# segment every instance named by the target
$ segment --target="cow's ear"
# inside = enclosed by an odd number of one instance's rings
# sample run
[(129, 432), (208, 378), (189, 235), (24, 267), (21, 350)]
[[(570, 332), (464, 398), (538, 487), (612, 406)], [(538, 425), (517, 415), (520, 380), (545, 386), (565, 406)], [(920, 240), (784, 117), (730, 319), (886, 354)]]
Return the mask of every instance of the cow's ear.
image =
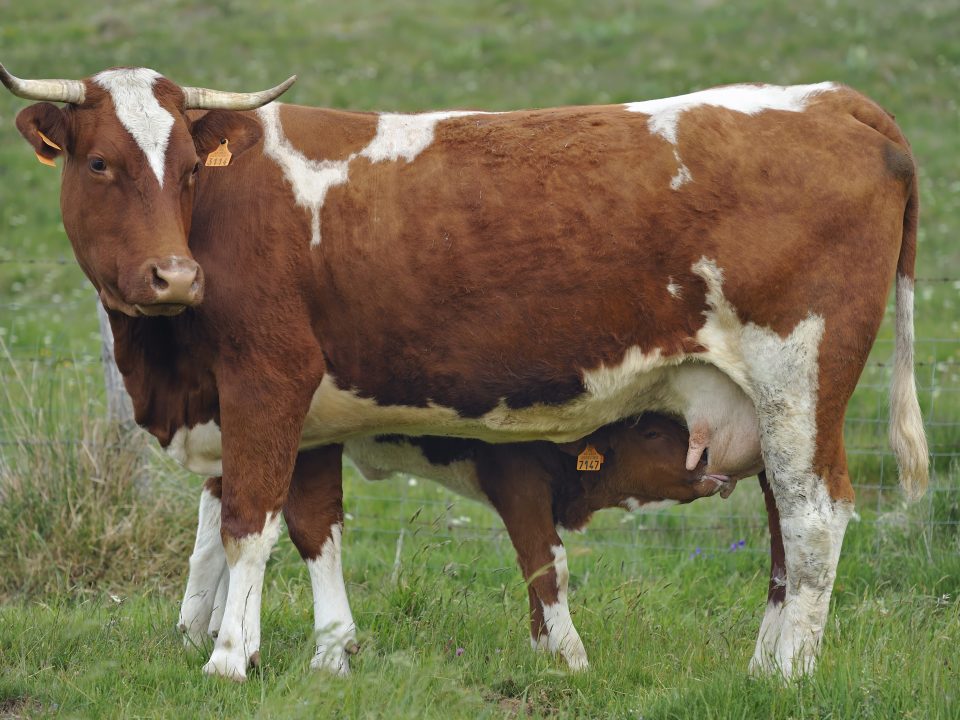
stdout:
[(49, 165), (54, 165), (54, 159), (60, 155), (68, 145), (68, 127), (65, 114), (58, 106), (46, 102), (42, 102), (30, 106), (19, 112), (16, 118), (16, 125), (21, 134), (34, 149), (39, 161)]
[(192, 123), (191, 130), (197, 152), (202, 161), (222, 144), (222, 140), (227, 140), (229, 150), (235, 158), (257, 143), (263, 134), (260, 124), (250, 116), (236, 111), (224, 110), (211, 110)]

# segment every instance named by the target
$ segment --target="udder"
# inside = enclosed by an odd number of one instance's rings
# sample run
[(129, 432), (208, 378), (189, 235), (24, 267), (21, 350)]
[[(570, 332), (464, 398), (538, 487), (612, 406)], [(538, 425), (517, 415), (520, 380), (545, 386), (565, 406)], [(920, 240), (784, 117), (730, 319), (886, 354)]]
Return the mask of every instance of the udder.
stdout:
[(686, 465), (688, 469), (696, 468), (705, 452), (707, 456), (706, 474), (715, 476), (720, 481), (733, 481), (755, 475), (763, 469), (763, 464), (756, 411), (752, 402), (742, 390), (727, 377), (711, 366), (691, 366), (685, 367), (676, 381), (688, 403), (684, 413), (690, 434)]

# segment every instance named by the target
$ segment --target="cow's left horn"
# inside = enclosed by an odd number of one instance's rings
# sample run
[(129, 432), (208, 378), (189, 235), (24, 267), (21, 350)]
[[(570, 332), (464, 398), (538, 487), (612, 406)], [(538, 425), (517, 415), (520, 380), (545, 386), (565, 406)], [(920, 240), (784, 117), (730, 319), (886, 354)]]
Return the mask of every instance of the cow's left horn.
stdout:
[(15, 77), (0, 64), (0, 81), (15, 95), (25, 99), (44, 101), (74, 103), (78, 104), (83, 102), (85, 97), (85, 86), (82, 81), (57, 79), (23, 79)]
[(248, 93), (238, 93), (194, 87), (181, 87), (185, 97), (185, 109), (210, 109), (249, 110), (258, 108), (272, 101), (284, 93), (298, 78), (294, 75), (275, 87), (263, 91)]

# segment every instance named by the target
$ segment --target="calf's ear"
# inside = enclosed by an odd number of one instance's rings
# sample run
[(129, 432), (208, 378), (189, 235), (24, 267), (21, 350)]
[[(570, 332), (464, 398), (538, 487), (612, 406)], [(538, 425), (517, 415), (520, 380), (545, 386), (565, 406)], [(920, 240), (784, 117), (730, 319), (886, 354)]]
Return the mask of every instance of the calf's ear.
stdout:
[(228, 141), (228, 148), (233, 157), (240, 155), (258, 142), (262, 135), (261, 126), (255, 119), (241, 112), (228, 110), (211, 110), (192, 123), (191, 130), (197, 152), (202, 161), (222, 144), (223, 139)]
[(33, 148), (39, 161), (48, 165), (55, 166), (54, 159), (64, 152), (64, 148), (68, 146), (68, 128), (64, 112), (56, 105), (46, 102), (41, 102), (30, 106), (20, 111), (16, 118), (16, 125), (18, 130)]

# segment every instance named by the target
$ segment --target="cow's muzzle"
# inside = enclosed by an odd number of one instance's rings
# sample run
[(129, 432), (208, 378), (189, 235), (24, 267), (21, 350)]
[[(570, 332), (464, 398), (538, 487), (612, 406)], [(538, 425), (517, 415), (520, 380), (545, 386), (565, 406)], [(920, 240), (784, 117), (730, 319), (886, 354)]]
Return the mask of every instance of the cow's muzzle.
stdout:
[(163, 259), (147, 261), (141, 268), (142, 278), (141, 286), (144, 290), (133, 304), (139, 312), (145, 315), (175, 315), (190, 307), (199, 306), (203, 296), (203, 273), (198, 263), (188, 257), (178, 256), (171, 256)]

